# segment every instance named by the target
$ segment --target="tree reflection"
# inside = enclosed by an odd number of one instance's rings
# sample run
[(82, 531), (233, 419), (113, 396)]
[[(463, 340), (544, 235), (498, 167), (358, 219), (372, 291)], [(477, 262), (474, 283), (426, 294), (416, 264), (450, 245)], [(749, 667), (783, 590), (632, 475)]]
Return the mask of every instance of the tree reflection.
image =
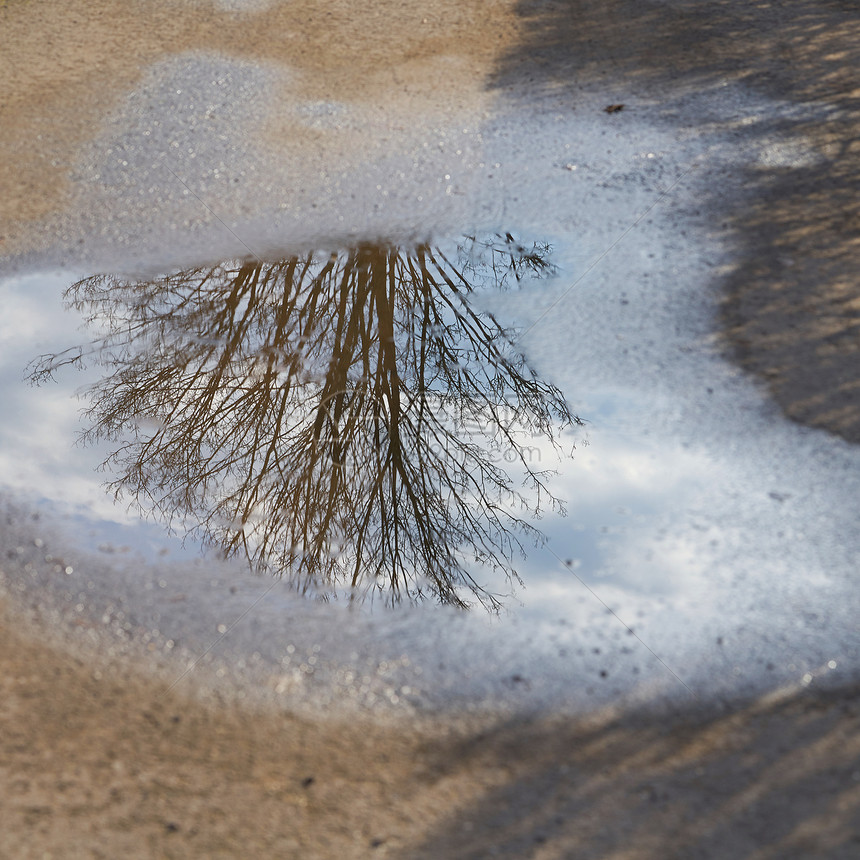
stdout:
[(409, 249), (366, 243), (338, 253), (296, 255), (278, 262), (241, 261), (188, 269), (142, 283), (104, 275), (85, 278), (68, 289), (66, 300), (102, 331), (91, 348), (42, 357), (33, 374), (35, 380), (88, 358), (106, 369), (106, 375), (88, 390), (86, 441), (107, 440), (117, 447), (106, 462), (116, 475), (109, 488), (222, 549), (227, 556), (244, 554), (254, 565), (292, 578), (300, 588), (328, 594), (347, 586), (353, 596), (379, 595), (391, 602), (429, 598), (465, 607), (475, 600), (496, 609), (500, 598), (474, 577), (483, 565), (518, 582), (514, 562), (527, 540), (541, 540), (530, 520), (561, 503), (546, 487), (549, 472), (536, 467), (530, 442), (537, 436), (557, 447), (560, 428), (575, 421), (558, 389), (540, 380), (512, 344), (513, 333), (489, 313), (473, 310), (468, 297), (478, 287), (502, 287), (551, 272), (546, 245), (526, 247), (509, 235), (462, 241), (451, 254), (427, 243)]

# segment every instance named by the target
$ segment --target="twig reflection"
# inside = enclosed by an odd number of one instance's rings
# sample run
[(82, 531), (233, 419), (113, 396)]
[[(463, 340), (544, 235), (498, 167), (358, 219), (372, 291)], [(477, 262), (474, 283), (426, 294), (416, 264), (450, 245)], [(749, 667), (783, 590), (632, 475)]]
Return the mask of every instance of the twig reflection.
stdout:
[[(451, 255), (427, 244), (407, 249), (366, 243), (332, 255), (296, 255), (275, 263), (238, 262), (188, 269), (142, 283), (99, 274), (70, 286), (65, 298), (103, 332), (88, 355), (108, 373), (88, 390), (86, 441), (107, 440), (117, 446), (106, 462), (117, 476), (108, 485), (117, 495), (128, 494), (143, 508), (194, 531), (229, 556), (244, 554), (256, 566), (291, 577), (300, 588), (326, 594), (348, 586), (352, 595), (378, 594), (391, 602), (428, 598), (465, 607), (476, 600), (494, 610), (501, 599), (475, 578), (482, 565), (518, 582), (514, 562), (527, 540), (541, 540), (531, 521), (547, 507), (561, 509), (525, 442), (539, 436), (557, 448), (560, 429), (575, 421), (558, 389), (540, 380), (512, 344), (512, 334), (489, 313), (472, 310), (468, 298), (476, 285), (498, 287), (550, 273), (547, 245), (524, 247), (509, 235), (483, 240), (466, 238)], [(35, 380), (88, 357), (81, 351), (42, 357), (33, 374)]]

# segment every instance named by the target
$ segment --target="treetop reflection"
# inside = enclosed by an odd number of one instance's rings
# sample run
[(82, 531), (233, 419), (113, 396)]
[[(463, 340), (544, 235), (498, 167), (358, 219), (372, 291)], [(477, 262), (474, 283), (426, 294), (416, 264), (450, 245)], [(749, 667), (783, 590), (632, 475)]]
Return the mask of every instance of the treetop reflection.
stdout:
[(475, 577), (483, 566), (519, 582), (513, 563), (527, 541), (542, 539), (531, 520), (562, 505), (546, 486), (550, 472), (536, 467), (528, 443), (539, 437), (557, 448), (560, 429), (576, 422), (559, 390), (538, 378), (494, 315), (471, 308), (469, 299), (476, 287), (503, 287), (552, 273), (548, 245), (523, 246), (508, 234), (483, 239), (465, 238), (451, 254), (427, 243), (408, 248), (362, 243), (339, 253), (295, 255), (277, 262), (239, 261), (188, 269), (141, 283), (99, 274), (70, 286), (65, 298), (100, 332), (92, 347), (42, 357), (32, 375), (37, 381), (65, 365), (93, 361), (106, 372), (87, 392), (85, 441), (106, 440), (116, 447), (106, 462), (116, 477), (107, 486), (178, 527), (192, 531), (228, 556), (245, 555), (253, 565), (291, 578), (300, 589), (329, 594), (346, 587), (353, 596), (379, 595), (389, 601), (432, 599), (464, 607), (476, 601), (495, 610), (501, 599)]

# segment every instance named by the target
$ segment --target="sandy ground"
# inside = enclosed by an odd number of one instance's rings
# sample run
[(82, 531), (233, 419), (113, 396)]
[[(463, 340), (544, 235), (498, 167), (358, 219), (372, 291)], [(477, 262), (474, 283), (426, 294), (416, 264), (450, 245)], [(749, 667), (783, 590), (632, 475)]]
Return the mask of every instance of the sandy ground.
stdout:
[[(418, 736), (407, 724), (345, 724), (213, 705), (119, 664), (95, 668), (23, 622), (6, 605), (0, 635), (0, 857), (353, 857), (852, 858), (860, 855), (860, 701), (857, 689), (786, 689), (756, 702), (673, 713), (599, 713), (580, 720), (551, 717), (508, 725), (488, 715), (480, 728), (441, 727)], [(355, 35), (354, 2), (276, 4), (235, 24), (233, 13), (208, 4), (7, 1), (1, 4), (0, 235), (4, 254), (28, 251), (52, 240), (45, 226), (74, 196), (68, 167), (100, 116), (113, 109), (149, 62), (193, 47), (272, 63), (284, 59), (304, 72), (309, 99), (336, 92), (347, 98), (461, 100), (469, 111), (481, 104), (477, 71), (495, 69), (495, 87), (562, 90), (579, 76), (628, 81), (630, 92), (704, 91), (737, 79), (800, 105), (828, 105), (828, 120), (794, 124), (819, 152), (801, 177), (774, 168), (748, 176), (749, 198), (742, 207), (726, 202), (726, 219), (743, 241), (739, 271), (725, 286), (724, 320), (727, 348), (744, 366), (760, 375), (788, 416), (860, 442), (858, 177), (860, 29), (856, 3), (521, 3), (363, 3), (378, 23)], [(447, 94), (429, 93), (424, 70), (441, 55), (461, 58)]]
[(0, 632), (0, 788), (2, 803), (0, 856), (12, 858), (215, 857), (602, 858), (854, 858), (860, 850), (857, 816), (860, 803), (860, 689), (785, 689), (739, 708), (621, 715), (610, 710), (580, 719), (554, 717), (512, 722), (487, 717), (480, 727), (462, 728), (316, 720), (201, 701), (120, 664), (94, 666), (67, 650), (45, 646), (44, 632), (13, 621), (6, 612)]

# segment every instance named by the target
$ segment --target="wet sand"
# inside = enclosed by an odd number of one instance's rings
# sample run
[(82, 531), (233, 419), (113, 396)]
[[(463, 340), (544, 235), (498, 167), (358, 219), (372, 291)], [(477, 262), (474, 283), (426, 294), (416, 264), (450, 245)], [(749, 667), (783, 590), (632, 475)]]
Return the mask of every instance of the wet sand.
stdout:
[[(53, 645), (6, 607), (0, 634), (0, 855), (14, 857), (367, 857), (854, 857), (860, 849), (860, 755), (857, 689), (797, 688), (726, 710), (717, 704), (666, 714), (607, 714), (506, 724), (488, 714), (480, 728), (448, 726), (418, 738), (408, 725), (348, 724), (218, 706), (119, 664), (95, 669), (80, 656)], [(289, 65), (302, 71), (306, 98), (403, 99), (402, 115), (424, 99), (447, 111), (454, 93), (467, 113), (483, 106), (485, 80), (532, 97), (602, 75), (659, 104), (661, 93), (686, 87), (693, 102), (728, 78), (798, 104), (797, 118), (784, 130), (814, 149), (801, 178), (775, 161), (746, 176), (747, 200), (720, 199), (725, 228), (740, 239), (737, 267), (724, 283), (725, 351), (760, 378), (789, 417), (860, 442), (858, 175), (858, 22), (852, 3), (744, 4), (585, 4), (512, 8), (507, 4), (370, 4), (359, 15), (353, 3), (311, 4), (300, 1), (238, 18), (209, 4), (99, 4), (4, 3), (0, 8), (4, 47), (0, 70), (0, 241), (3, 254), (29, 253), (55, 240), (50, 227), (79, 194), (69, 168), (101, 117), (113, 110), (153, 60), (191, 49)], [(440, 94), (428, 82), (427, 65), (454, 54), (458, 71)], [(373, 13), (381, 25), (355, 27)]]

